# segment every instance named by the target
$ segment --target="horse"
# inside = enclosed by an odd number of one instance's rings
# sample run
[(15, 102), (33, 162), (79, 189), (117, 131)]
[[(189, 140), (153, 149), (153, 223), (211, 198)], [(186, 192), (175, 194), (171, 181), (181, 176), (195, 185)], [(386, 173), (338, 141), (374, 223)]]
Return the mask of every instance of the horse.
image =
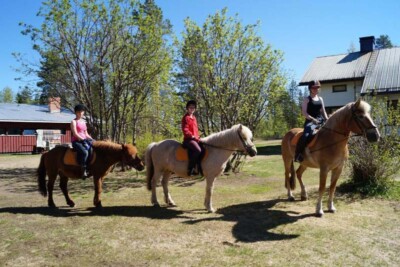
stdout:
[[(320, 169), (319, 182), (319, 194), (316, 207), (316, 215), (322, 217), (324, 213), (322, 206), (322, 197), (325, 190), (327, 176), (329, 171), (331, 171), (331, 181), (329, 190), (328, 207), (328, 211), (333, 213), (336, 212), (333, 201), (336, 185), (349, 154), (347, 143), (351, 132), (366, 137), (369, 142), (376, 142), (380, 139), (380, 134), (370, 115), (370, 105), (366, 102), (359, 99), (355, 102), (349, 103), (332, 114), (316, 135), (312, 146), (306, 148), (303, 154), (304, 159), (296, 171), (297, 178), (301, 187), (301, 200), (308, 200), (307, 192), (302, 180), (302, 174), (308, 167)], [(291, 190), (295, 190), (295, 183), (294, 158), (296, 146), (292, 141), (303, 129), (299, 128), (293, 128), (283, 136), (281, 147), (285, 171), (285, 186), (287, 190), (288, 200), (295, 201)]]
[[(56, 207), (53, 198), (53, 190), (55, 181), (58, 174), (60, 177), (60, 187), (65, 197), (67, 204), (74, 208), (75, 204), (70, 197), (68, 191), (68, 178), (81, 178), (82, 174), (82, 168), (78, 164), (76, 160), (76, 155), (72, 158), (72, 162), (68, 162), (67, 157), (76, 154), (71, 148), (63, 146), (57, 146), (42, 155), (40, 161), (37, 171), (37, 178), (39, 191), (45, 198), (48, 193), (48, 207)], [(95, 141), (93, 144), (93, 156), (89, 165), (90, 172), (93, 176), (94, 188), (95, 191), (93, 203), (96, 208), (102, 208), (101, 200), (102, 184), (103, 180), (110, 170), (113, 165), (118, 162), (122, 162), (133, 167), (139, 171), (144, 170), (144, 164), (137, 154), (137, 148), (130, 144), (119, 144), (103, 141)], [(46, 188), (46, 175), (49, 177)]]
[[(230, 156), (236, 151), (241, 151), (253, 157), (257, 154), (256, 148), (252, 141), (252, 132), (245, 126), (239, 124), (220, 132), (212, 134), (200, 140), (202, 144), (206, 147), (207, 152), (201, 163), (204, 176), (206, 180), (206, 192), (204, 205), (208, 212), (216, 212), (212, 205), (212, 196), (214, 181), (217, 176), (221, 175)], [(183, 145), (175, 140), (166, 140), (156, 143), (154, 142), (148, 145), (145, 154), (145, 159), (147, 183), (148, 190), (151, 190), (151, 202), (153, 206), (158, 207), (160, 206), (157, 199), (156, 192), (156, 186), (162, 176), (161, 184), (162, 182), (165, 203), (169, 206), (176, 206), (170, 195), (168, 188), (168, 183), (170, 175), (174, 173), (181, 177), (188, 177), (187, 173), (188, 165), (188, 160), (183, 161), (176, 158), (176, 150)]]

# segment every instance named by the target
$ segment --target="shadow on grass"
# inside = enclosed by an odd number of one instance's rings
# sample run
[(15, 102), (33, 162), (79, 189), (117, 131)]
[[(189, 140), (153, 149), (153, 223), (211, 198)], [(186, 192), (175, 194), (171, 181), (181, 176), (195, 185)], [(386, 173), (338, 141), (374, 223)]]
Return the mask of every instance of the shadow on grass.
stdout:
[[(32, 193), (38, 191), (36, 168), (10, 168), (6, 169), (0, 169), (0, 177), (4, 190), (14, 193)], [(135, 169), (123, 172), (115, 171), (106, 176), (103, 182), (103, 192), (116, 192), (124, 188), (137, 188), (145, 185), (145, 181), (144, 174), (138, 174)], [(75, 194), (86, 194), (94, 192), (93, 177), (90, 177), (85, 180), (77, 179), (69, 179), (68, 186), (69, 192)], [(55, 183), (54, 193), (59, 193), (61, 191), (58, 185), (60, 180), (58, 176)], [(46, 175), (46, 181), (48, 178)]]
[(218, 210), (217, 213), (223, 215), (222, 217), (201, 219), (197, 220), (186, 221), (187, 224), (195, 224), (204, 221), (222, 221), (237, 222), (232, 229), (232, 233), (238, 242), (248, 242), (271, 241), (287, 240), (299, 237), (299, 234), (293, 234), (275, 233), (270, 230), (283, 225), (294, 223), (299, 220), (309, 217), (314, 217), (314, 214), (310, 214), (300, 215), (296, 212), (285, 211), (272, 209), (277, 203), (286, 202), (286, 200), (277, 199), (267, 201), (253, 202), (229, 206)]
[(272, 145), (257, 147), (257, 155), (281, 155), (281, 146), (280, 144), (278, 145)]
[(87, 208), (83, 209), (75, 208), (60, 208), (38, 207), (10, 207), (0, 208), (0, 213), (24, 214), (29, 215), (36, 214), (54, 217), (76, 217), (105, 216), (103, 217), (110, 216), (139, 217), (164, 220), (167, 219), (181, 218), (190, 219), (189, 217), (181, 215), (185, 212), (173, 209), (159, 208), (151, 206), (107, 206), (99, 209), (95, 208)]

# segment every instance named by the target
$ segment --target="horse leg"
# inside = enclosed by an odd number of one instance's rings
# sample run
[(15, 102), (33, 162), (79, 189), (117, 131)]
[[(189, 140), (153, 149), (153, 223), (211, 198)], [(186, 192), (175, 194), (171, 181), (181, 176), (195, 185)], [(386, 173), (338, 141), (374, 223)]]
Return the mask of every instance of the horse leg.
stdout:
[(151, 190), (152, 191), (151, 198), (151, 202), (154, 207), (160, 207), (160, 205), (157, 199), (156, 189), (158, 182), (161, 178), (162, 175), (161, 175), (160, 171), (156, 170), (154, 170), (154, 173), (151, 182), (152, 183)]
[(170, 174), (169, 172), (164, 172), (163, 177), (161, 182), (163, 187), (164, 197), (165, 203), (169, 206), (175, 207), (176, 205), (172, 199), (168, 189), (168, 185)]
[(57, 207), (56, 206), (53, 199), (53, 194), (54, 184), (57, 177), (57, 174), (52, 174), (47, 176), (49, 177), (47, 184), (48, 196), (48, 206), (53, 208)]
[(60, 174), (60, 189), (61, 189), (63, 193), (67, 203), (70, 207), (74, 207), (75, 205), (75, 204), (72, 200), (69, 195), (68, 188), (68, 180), (69, 178), (67, 176), (63, 175)]
[(341, 174), (343, 167), (344, 166), (340, 166), (332, 170), (331, 179), (331, 183), (329, 191), (328, 207), (328, 211), (333, 213), (336, 212), (336, 208), (334, 207), (333, 200), (336, 188), (336, 184)]
[(298, 180), (300, 184), (301, 190), (301, 200), (303, 201), (308, 200), (308, 194), (306, 190), (305, 186), (302, 180), (302, 175), (307, 168), (306, 166), (302, 165), (300, 165), (296, 172), (296, 175)]
[(93, 177), (95, 193), (93, 203), (96, 208), (102, 208), (101, 200), (102, 186), (102, 177)]
[(206, 193), (204, 205), (208, 212), (215, 212), (215, 210), (212, 206), (212, 200), (213, 186), (215, 178), (216, 177), (206, 177)]
[(320, 170), (320, 175), (319, 190), (319, 194), (317, 203), (316, 208), (316, 215), (320, 217), (322, 217), (324, 213), (323, 209), (322, 208), (322, 198), (326, 188), (326, 182), (328, 171), (326, 168), (321, 167)]
[[(291, 156), (287, 159), (284, 158), (285, 176), (285, 187), (287, 190), (287, 196), (289, 201), (294, 201), (295, 199), (292, 192), (291, 179), (294, 172), (293, 169), (294, 169), (292, 157)], [(294, 190), (294, 185), (293, 188)]]

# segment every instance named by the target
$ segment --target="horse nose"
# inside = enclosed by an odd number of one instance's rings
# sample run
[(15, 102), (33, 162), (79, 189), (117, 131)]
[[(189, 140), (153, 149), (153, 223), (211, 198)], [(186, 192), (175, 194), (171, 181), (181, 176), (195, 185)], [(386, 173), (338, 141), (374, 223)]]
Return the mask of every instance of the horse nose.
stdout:
[(377, 128), (373, 129), (370, 129), (366, 131), (366, 136), (368, 141), (371, 142), (375, 142), (379, 141), (380, 137), (380, 134)]

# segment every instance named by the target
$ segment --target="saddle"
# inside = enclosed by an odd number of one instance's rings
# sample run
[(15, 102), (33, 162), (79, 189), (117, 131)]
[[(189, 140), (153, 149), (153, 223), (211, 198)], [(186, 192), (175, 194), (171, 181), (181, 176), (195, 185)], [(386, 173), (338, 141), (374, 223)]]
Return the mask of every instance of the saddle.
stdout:
[[(65, 165), (80, 166), (80, 165), (77, 160), (77, 152), (72, 148), (67, 148), (63, 158), (63, 162)], [(89, 163), (90, 165), (93, 164), (96, 159), (96, 154), (92, 148), (90, 148), (90, 154)]]
[[(178, 146), (175, 152), (175, 159), (178, 161), (189, 161), (189, 152), (187, 148), (186, 149), (183, 145), (179, 145), (181, 146)], [(200, 159), (201, 161), (205, 160), (208, 156), (208, 149), (202, 147), (202, 154), (200, 155)]]
[[(318, 130), (314, 131), (313, 130), (313, 134), (306, 140), (306, 147), (310, 148), (314, 146), (316, 142), (317, 139), (316, 136), (318, 132)], [(291, 145), (296, 146), (299, 140), (303, 134), (304, 131), (302, 130), (298, 132), (294, 136), (291, 141)]]

